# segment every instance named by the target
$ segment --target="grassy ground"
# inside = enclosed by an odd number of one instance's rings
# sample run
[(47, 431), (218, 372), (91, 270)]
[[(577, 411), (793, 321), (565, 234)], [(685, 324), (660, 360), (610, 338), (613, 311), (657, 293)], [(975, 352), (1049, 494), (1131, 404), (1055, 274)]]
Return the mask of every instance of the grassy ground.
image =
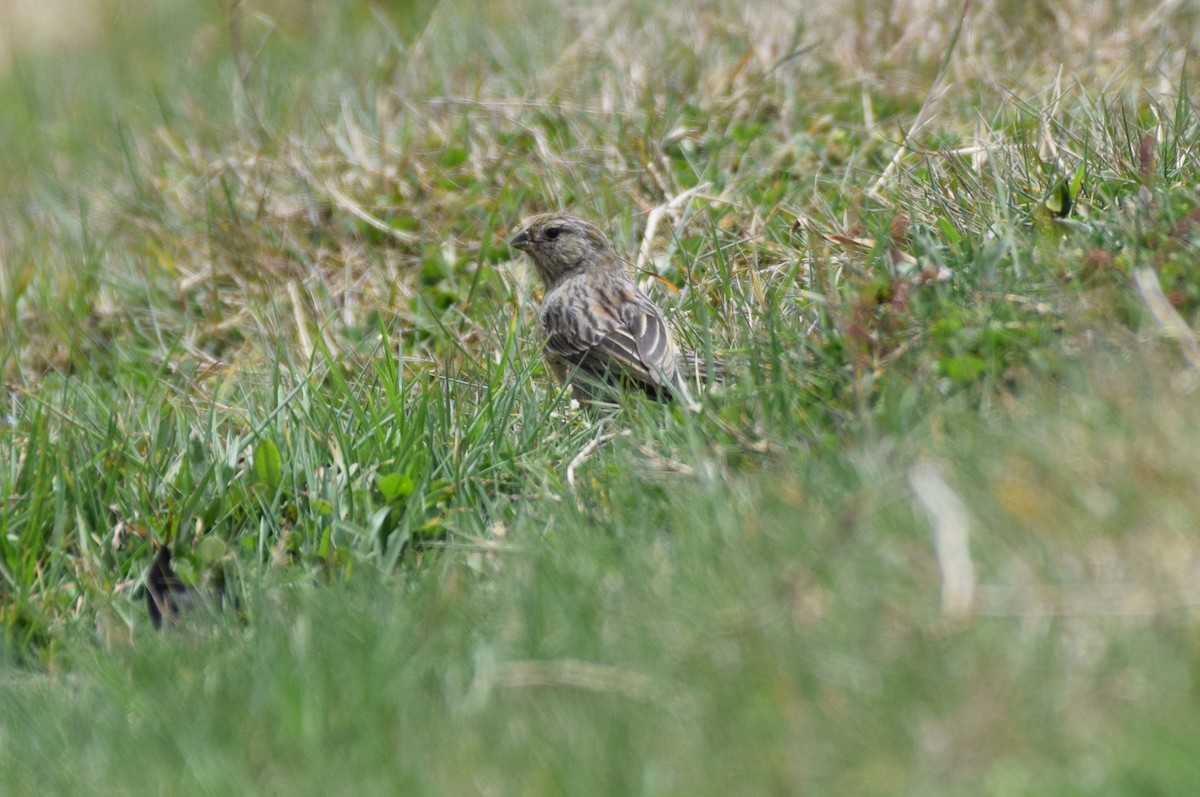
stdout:
[[(1194, 523), (1200, 504), (1200, 257), (1200, 114), (1193, 105), (1200, 15), (1190, 3), (906, 3), (788, 4), (441, 0), (382, 8), (362, 1), (327, 10), (285, 1), (236, 4), (102, 4), (59, 40), (8, 31), (0, 81), (0, 621), (0, 791), (6, 794), (1191, 794), (1200, 778), (1200, 548)], [(629, 257), (689, 348), (724, 353), (732, 375), (697, 415), (636, 401), (610, 413), (572, 407), (543, 373), (533, 324), (536, 284), (503, 242), (526, 214), (566, 208), (601, 224)], [(228, 578), (241, 608), (155, 634), (137, 589), (159, 543), (170, 542), (189, 584)]]

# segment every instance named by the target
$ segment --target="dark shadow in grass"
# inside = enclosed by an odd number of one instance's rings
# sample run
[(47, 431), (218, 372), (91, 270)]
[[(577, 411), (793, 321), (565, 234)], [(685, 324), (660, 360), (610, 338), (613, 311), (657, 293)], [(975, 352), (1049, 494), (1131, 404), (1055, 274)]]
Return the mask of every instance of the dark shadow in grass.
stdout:
[[(145, 580), (145, 594), (151, 620), (156, 629), (177, 624), (182, 616), (202, 612), (218, 612), (226, 606), (227, 594), (226, 584), (222, 572), (218, 571), (216, 583), (210, 591), (186, 586), (171, 564), (172, 556), (169, 546), (161, 545)], [(233, 605), (237, 608), (236, 597)]]

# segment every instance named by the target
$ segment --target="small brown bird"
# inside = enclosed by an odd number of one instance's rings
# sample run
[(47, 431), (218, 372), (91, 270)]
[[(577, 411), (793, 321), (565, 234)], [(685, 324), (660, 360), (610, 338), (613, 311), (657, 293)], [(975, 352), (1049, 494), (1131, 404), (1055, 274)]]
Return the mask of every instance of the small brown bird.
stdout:
[(659, 401), (673, 397), (694, 408), (680, 363), (697, 362), (694, 356), (681, 356), (673, 341), (661, 310), (629, 278), (622, 263), (601, 231), (589, 222), (571, 215), (554, 213), (534, 216), (509, 244), (530, 256), (545, 288), (539, 315), (546, 362), (558, 379), (569, 384), (578, 400), (612, 400), (614, 387), (638, 388)]

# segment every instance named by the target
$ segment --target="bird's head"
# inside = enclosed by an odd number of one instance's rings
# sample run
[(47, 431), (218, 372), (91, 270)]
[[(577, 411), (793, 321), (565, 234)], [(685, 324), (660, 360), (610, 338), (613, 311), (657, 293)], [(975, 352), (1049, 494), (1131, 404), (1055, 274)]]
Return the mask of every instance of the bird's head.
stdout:
[(509, 242), (512, 247), (529, 254), (543, 282), (550, 288), (568, 276), (592, 269), (621, 267), (607, 239), (599, 229), (583, 219), (565, 214), (551, 213), (536, 216), (528, 220), (523, 228)]

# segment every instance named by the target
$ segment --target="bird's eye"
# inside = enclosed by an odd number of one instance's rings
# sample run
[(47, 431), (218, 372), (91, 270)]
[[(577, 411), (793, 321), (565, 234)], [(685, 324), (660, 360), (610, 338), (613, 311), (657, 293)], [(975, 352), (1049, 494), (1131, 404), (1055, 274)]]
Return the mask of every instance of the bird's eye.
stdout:
[(546, 240), (556, 240), (560, 236), (563, 231), (561, 227), (551, 227), (545, 231), (545, 236)]

